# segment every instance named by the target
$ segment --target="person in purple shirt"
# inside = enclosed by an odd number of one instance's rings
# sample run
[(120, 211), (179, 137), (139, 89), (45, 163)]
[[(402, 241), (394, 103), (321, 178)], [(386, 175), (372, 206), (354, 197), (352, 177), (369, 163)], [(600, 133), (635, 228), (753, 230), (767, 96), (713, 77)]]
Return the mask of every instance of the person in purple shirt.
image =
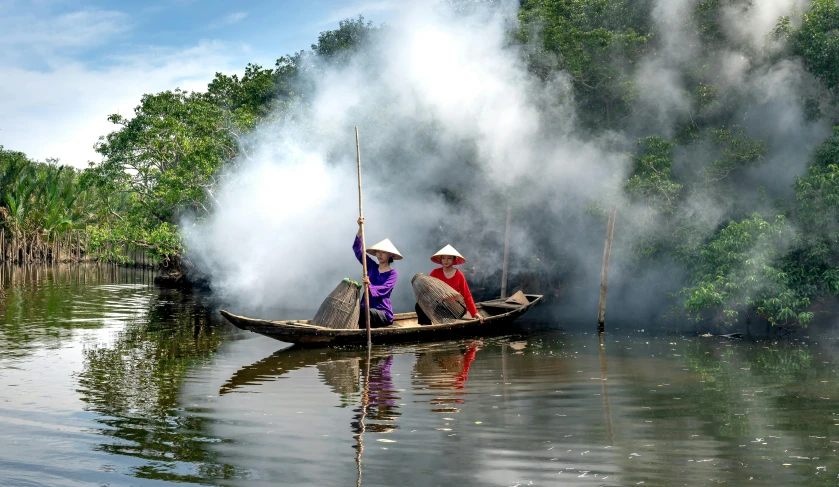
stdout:
[[(398, 277), (397, 271), (389, 266), (395, 260), (401, 260), (402, 256), (388, 238), (367, 249), (367, 274), (363, 281), (368, 284), (370, 295), (370, 328), (384, 327), (393, 324), (393, 314), (390, 297)], [(361, 226), (364, 221), (363, 217), (358, 219), (359, 229), (353, 245), (353, 249), (358, 260), (363, 263), (362, 259), (364, 255), (361, 242)], [(362, 293), (361, 302), (362, 308), (359, 317), (359, 328), (366, 328), (366, 314), (364, 308), (364, 298)]]

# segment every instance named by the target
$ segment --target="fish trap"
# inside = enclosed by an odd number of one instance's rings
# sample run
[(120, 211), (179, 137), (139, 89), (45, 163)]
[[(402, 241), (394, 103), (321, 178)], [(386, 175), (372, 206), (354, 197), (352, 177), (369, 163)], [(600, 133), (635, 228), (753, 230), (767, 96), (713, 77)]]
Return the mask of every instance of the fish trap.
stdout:
[(348, 281), (342, 281), (329, 295), (323, 302), (314, 317), (312, 321), (316, 325), (332, 329), (358, 329), (358, 321), (360, 310), (360, 304), (359, 300), (360, 292), (358, 287), (354, 284)]
[(445, 282), (419, 272), (411, 280), (415, 296), (418, 304), (434, 324), (445, 323), (452, 323), (461, 318), (466, 313), (466, 306), (463, 296)]

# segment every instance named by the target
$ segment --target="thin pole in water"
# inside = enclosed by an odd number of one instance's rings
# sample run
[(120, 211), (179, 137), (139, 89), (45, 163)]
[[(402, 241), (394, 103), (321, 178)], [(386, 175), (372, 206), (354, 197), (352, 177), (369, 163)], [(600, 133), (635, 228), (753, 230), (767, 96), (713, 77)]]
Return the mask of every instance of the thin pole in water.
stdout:
[(511, 210), (508, 205), (507, 211), (506, 226), (504, 250), (504, 254), (502, 271), (501, 298), (506, 298), (507, 286), (508, 260), (510, 235), (511, 215)]
[[(368, 275), (365, 238), (363, 218), (362, 191), (361, 161), (360, 154), (359, 130), (355, 126), (355, 131), (357, 154), (358, 186), (359, 204), (359, 218), (363, 220), (360, 225), (362, 254), (362, 261), (364, 277), (365, 279)], [(366, 318), (367, 344), (369, 350), (371, 346), (370, 310), (369, 307), (369, 288), (366, 283), (364, 286), (365, 312)]]
[(605, 329), (605, 313), (608, 278), (608, 269), (612, 244), (616, 214), (616, 205), (613, 204), (610, 211), (607, 228), (601, 276), (601, 287), (599, 304), (598, 323), (598, 333), (603, 333)]

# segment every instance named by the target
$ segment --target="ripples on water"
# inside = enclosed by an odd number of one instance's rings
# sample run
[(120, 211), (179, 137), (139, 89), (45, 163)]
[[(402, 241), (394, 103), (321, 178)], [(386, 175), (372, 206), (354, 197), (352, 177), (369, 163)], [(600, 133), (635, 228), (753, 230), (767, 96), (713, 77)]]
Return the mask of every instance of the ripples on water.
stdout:
[(499, 485), (836, 485), (839, 472), (839, 401), (834, 338), (778, 343), (651, 335), (632, 330), (610, 332), (601, 346), (594, 334), (562, 333), (556, 325), (524, 323), (507, 336), (421, 345), (364, 349), (283, 349), (281, 343), (236, 329), (220, 320), (211, 297), (155, 288), (141, 271), (86, 267), (2, 269), (0, 301), (0, 486), (181, 485)]

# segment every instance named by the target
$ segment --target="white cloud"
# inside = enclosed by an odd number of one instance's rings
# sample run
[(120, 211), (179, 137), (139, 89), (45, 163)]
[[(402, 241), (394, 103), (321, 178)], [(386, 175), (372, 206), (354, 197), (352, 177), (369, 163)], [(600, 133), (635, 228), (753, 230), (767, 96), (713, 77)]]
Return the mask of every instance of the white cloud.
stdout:
[[(131, 19), (122, 12), (88, 9), (67, 13), (53, 14), (40, 8), (16, 9), (12, 6), (0, 20), (0, 144), (9, 149), (22, 151), (39, 161), (52, 156), (79, 168), (99, 159), (93, 148), (98, 138), (116, 128), (106, 120), (111, 113), (130, 114), (143, 95), (171, 89), (204, 90), (216, 72), (231, 72), (244, 67), (247, 46), (228, 44), (210, 40), (179, 48), (147, 46), (126, 55), (108, 47), (132, 31)], [(229, 22), (241, 21), (247, 14), (239, 11), (224, 18)], [(106, 54), (97, 54), (91, 62), (85, 62), (91, 49), (106, 49)]]
[(121, 12), (98, 10), (84, 10), (50, 17), (35, 15), (30, 12), (23, 14), (11, 14), (0, 16), (0, 61), (29, 61), (33, 58), (50, 58), (62, 52), (105, 44), (118, 35), (131, 29), (127, 16)]
[(218, 21), (213, 23), (208, 26), (209, 29), (213, 29), (235, 24), (243, 20), (248, 17), (248, 12), (234, 12), (224, 17)]
[(36, 159), (42, 160), (48, 157), (56, 157), (77, 167), (85, 167), (88, 160), (99, 161), (92, 145), (100, 138), (115, 128), (105, 119), (112, 113), (130, 114), (145, 93), (153, 93), (178, 87), (188, 90), (203, 90), (217, 71), (228, 72), (240, 69), (243, 64), (241, 56), (245, 48), (217, 42), (205, 42), (193, 47), (176, 50), (153, 50), (120, 59), (116, 64), (105, 68), (92, 68), (79, 61), (68, 59), (51, 59), (51, 70), (41, 71), (0, 63), (0, 143), (8, 149), (19, 150)]

